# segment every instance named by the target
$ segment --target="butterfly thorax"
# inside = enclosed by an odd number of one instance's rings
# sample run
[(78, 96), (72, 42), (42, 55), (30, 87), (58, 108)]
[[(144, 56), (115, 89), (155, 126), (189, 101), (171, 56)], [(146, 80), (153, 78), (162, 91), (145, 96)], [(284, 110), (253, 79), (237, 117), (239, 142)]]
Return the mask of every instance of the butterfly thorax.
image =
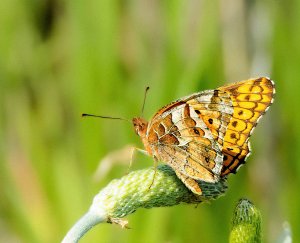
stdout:
[(144, 118), (138, 117), (136, 117), (132, 119), (133, 124), (135, 131), (138, 136), (140, 136), (145, 148), (149, 154), (150, 155), (152, 155), (152, 151), (149, 145), (149, 144), (148, 140), (146, 136), (148, 127), (148, 120), (147, 122)]

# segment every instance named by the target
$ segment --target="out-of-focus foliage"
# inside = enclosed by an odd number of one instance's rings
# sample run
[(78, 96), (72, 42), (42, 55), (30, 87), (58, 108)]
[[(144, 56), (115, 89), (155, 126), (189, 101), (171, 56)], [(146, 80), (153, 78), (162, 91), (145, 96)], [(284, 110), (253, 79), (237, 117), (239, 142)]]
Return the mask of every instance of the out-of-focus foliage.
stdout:
[[(150, 118), (160, 107), (177, 98), (197, 91), (256, 76), (269, 76), (276, 82), (277, 94), (274, 104), (258, 126), (251, 138), (253, 153), (246, 165), (235, 175), (230, 176), (228, 194), (212, 203), (200, 205), (196, 208), (187, 205), (139, 211), (129, 217), (132, 230), (123, 230), (113, 225), (101, 225), (92, 230), (81, 242), (125, 242), (226, 242), (229, 234), (231, 213), (238, 198), (245, 196), (250, 199), (261, 209), (265, 240), (273, 243), (282, 230), (282, 222), (286, 221), (290, 223), (295, 243), (300, 241), (299, 193), (300, 175), (300, 114), (299, 110), (300, 102), (300, 0), (278, 1), (189, 0), (185, 1), (124, 1), (106, 0), (76, 1), (58, 0), (35, 1), (2, 0), (0, 10), (0, 234), (0, 242), (58, 242), (71, 226), (87, 209), (98, 190), (114, 178), (124, 175), (128, 165), (115, 164), (100, 182), (95, 182), (92, 178), (100, 160), (110, 152), (129, 144), (141, 145), (130, 124), (111, 120), (81, 119), (79, 114), (86, 112), (130, 118), (140, 114), (144, 89), (148, 84), (151, 88), (146, 104), (145, 117)], [(153, 160), (143, 158), (144, 164), (134, 164), (131, 170), (152, 166)]]

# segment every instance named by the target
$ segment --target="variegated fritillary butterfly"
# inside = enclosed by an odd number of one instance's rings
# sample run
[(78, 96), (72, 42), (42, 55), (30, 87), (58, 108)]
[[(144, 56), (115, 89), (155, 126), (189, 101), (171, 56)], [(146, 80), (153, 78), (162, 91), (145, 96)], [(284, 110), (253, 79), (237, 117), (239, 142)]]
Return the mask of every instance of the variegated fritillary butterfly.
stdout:
[(159, 161), (165, 162), (173, 168), (176, 174), (191, 191), (196, 194), (201, 195), (202, 191), (196, 180), (200, 180), (212, 183), (217, 182), (220, 178), (236, 171), (245, 161), (250, 152), (250, 145), (248, 141), (254, 128), (263, 114), (267, 111), (272, 102), (275, 91), (274, 84), (271, 80), (265, 77), (255, 79), (251, 79), (223, 86), (215, 90), (208, 90), (200, 92), (184, 97), (165, 106), (159, 110), (149, 122), (142, 118), (133, 118), (133, 122), (136, 132), (141, 138), (147, 153)]

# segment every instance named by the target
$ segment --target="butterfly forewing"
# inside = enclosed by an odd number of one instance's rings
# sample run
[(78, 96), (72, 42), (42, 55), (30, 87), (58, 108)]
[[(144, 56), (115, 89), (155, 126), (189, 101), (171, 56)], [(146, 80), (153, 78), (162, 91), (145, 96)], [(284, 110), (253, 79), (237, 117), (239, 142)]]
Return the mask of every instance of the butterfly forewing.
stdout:
[(223, 149), (222, 151), (224, 155), (224, 164), (222, 170), (222, 176), (226, 175), (237, 170), (240, 165), (244, 163), (250, 151), (248, 140), (254, 128), (263, 114), (265, 113), (272, 102), (275, 91), (274, 84), (270, 79), (262, 77), (264, 78), (252, 79), (221, 87), (218, 89), (229, 93), (234, 111), (231, 119), (226, 131), (224, 139)]
[(196, 93), (173, 102), (159, 110), (149, 122), (146, 132), (139, 133), (147, 150), (155, 158), (168, 164), (173, 168), (177, 175), (190, 190), (196, 194), (201, 195), (201, 189), (196, 181), (200, 180), (213, 183), (218, 181), (221, 177), (230, 173), (234, 173), (241, 164), (243, 164), (250, 152), (248, 140), (259, 119), (266, 111), (272, 102), (275, 91), (273, 82), (267, 78), (260, 78), (243, 81), (215, 89)]

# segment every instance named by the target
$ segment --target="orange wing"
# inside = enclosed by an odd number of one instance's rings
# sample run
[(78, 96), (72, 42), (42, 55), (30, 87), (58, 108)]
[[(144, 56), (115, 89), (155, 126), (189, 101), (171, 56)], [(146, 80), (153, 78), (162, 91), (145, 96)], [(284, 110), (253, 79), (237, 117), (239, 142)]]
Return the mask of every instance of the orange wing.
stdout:
[(230, 96), (233, 108), (233, 114), (225, 133), (222, 152), (224, 155), (224, 161), (221, 176), (227, 175), (229, 173), (235, 173), (239, 166), (245, 162), (245, 160), (250, 153), (249, 143), (248, 140), (254, 128), (262, 116), (268, 109), (272, 103), (275, 92), (275, 87), (273, 81), (264, 77), (255, 79), (251, 79), (220, 87), (219, 90), (227, 92)]
[(230, 173), (235, 173), (238, 167), (243, 164), (247, 156), (250, 152), (248, 140), (260, 117), (265, 113), (272, 102), (275, 91), (273, 82), (267, 78), (259, 78), (239, 82), (227, 86), (223, 86), (215, 90), (210, 90), (196, 93), (178, 100), (160, 109), (149, 123), (145, 138), (147, 142), (145, 146), (151, 150), (151, 154), (159, 160), (167, 163), (173, 168), (177, 175), (190, 190), (196, 194), (201, 195), (201, 189), (196, 181), (199, 180), (214, 183), (218, 181), (220, 177), (225, 176)]

